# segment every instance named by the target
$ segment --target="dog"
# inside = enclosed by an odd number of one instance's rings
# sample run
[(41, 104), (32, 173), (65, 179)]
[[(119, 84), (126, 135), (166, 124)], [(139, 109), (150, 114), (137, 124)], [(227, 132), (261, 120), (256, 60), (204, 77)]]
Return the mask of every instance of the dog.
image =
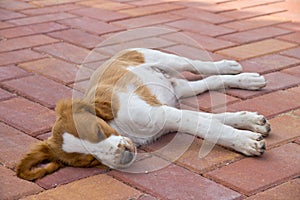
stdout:
[[(121, 51), (96, 70), (91, 77), (89, 86), (83, 98), (79, 100), (65, 99), (58, 102), (56, 108), (57, 117), (52, 129), (52, 137), (35, 145), (28, 154), (24, 156), (17, 166), (17, 176), (27, 180), (36, 180), (65, 166), (84, 167), (93, 167), (101, 164), (114, 169), (129, 167), (134, 162), (137, 146), (149, 144), (168, 132), (178, 131), (204, 138), (206, 134), (210, 135), (209, 139), (216, 141), (220, 145), (234, 150), (248, 156), (261, 156), (265, 151), (266, 147), (264, 137), (268, 135), (271, 129), (269, 124), (265, 117), (253, 112), (242, 111), (233, 113), (229, 112), (216, 114), (187, 110), (182, 110), (175, 107), (177, 101), (183, 98), (194, 96), (209, 90), (217, 90), (227, 88), (237, 88), (251, 90), (258, 90), (266, 86), (265, 78), (256, 73), (242, 73), (242, 66), (236, 61), (225, 60), (214, 62), (205, 62), (186, 58), (152, 49), (136, 48)], [(193, 81), (186, 80), (180, 75), (186, 71), (202, 75), (206, 78)]]

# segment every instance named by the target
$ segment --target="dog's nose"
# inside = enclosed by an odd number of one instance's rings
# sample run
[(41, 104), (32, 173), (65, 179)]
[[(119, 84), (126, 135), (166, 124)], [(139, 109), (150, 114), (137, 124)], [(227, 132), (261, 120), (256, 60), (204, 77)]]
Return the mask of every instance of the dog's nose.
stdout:
[(135, 154), (136, 153), (129, 150), (125, 150), (122, 154), (122, 156), (120, 160), (120, 164), (124, 165), (129, 164), (133, 159)]

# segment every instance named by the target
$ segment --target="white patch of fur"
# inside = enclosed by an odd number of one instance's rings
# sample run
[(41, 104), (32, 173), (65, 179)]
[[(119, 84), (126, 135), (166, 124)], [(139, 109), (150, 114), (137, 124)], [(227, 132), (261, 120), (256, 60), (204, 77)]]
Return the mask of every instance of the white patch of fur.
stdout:
[(120, 108), (115, 118), (109, 122), (112, 127), (121, 134), (127, 137), (131, 138), (136, 145), (142, 145), (147, 144), (152, 142), (166, 132), (164, 125), (164, 114), (160, 111), (159, 107), (153, 107), (148, 104), (132, 91), (132, 93), (123, 93), (121, 92), (118, 94), (119, 98), (123, 100), (120, 103)]
[(121, 152), (117, 149), (119, 149), (118, 144), (124, 145), (126, 143), (126, 139), (124, 137), (120, 136), (112, 135), (104, 140), (98, 143), (92, 143), (86, 140), (83, 140), (72, 135), (72, 134), (65, 132), (63, 135), (63, 143), (62, 148), (65, 152), (70, 153), (75, 153), (90, 154), (94, 156), (99, 159), (102, 163), (112, 168), (116, 168), (120, 167), (118, 161), (119, 161)]

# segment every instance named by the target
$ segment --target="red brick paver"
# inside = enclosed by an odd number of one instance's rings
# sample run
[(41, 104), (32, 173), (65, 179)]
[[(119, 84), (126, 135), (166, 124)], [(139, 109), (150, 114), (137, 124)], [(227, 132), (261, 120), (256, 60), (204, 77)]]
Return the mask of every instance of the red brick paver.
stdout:
[(190, 19), (186, 20), (181, 20), (173, 22), (166, 24), (172, 27), (177, 28), (183, 30), (187, 30), (193, 32), (199, 33), (205, 35), (213, 36), (217, 36), (221, 35), (235, 32), (234, 30), (227, 28), (219, 26), (214, 25), (207, 22), (199, 21), (197, 21), (193, 19)]
[(226, 27), (239, 31), (244, 31), (253, 29), (258, 28), (270, 26), (275, 25), (277, 25), (285, 22), (288, 21), (279, 17), (275, 17), (271, 15), (266, 15), (268, 16), (263, 16), (251, 18), (250, 19), (240, 20), (223, 24), (224, 27)]
[(52, 199), (58, 197), (62, 199), (80, 199), (84, 198), (95, 199), (100, 198), (104, 200), (134, 199), (142, 195), (142, 193), (131, 187), (105, 174), (101, 174), (77, 181), (71, 183), (51, 190), (46, 191), (34, 196), (30, 196), (24, 199), (28, 200), (33, 199)]
[(44, 190), (35, 184), (24, 180), (23, 180), (16, 177), (14, 172), (8, 169), (1, 165), (0, 167), (1, 185), (1, 189), (0, 198), (3, 199), (18, 199), (28, 195), (35, 194), (42, 191)]
[(297, 59), (277, 54), (269, 54), (267, 55), (251, 59), (246, 59), (248, 60), (241, 61), (244, 71), (249, 72), (254, 72), (262, 74), (273, 72), (293, 66), (299, 63), (300, 61), (299, 59)]
[[(300, 117), (300, 9), (298, 0), (2, 0), (0, 4), (0, 171), (0, 199), (107, 199), (111, 200), (205, 199), (297, 199), (299, 195), (300, 181), (299, 161), (300, 137), (299, 131)], [(141, 147), (136, 161), (130, 170), (136, 169), (139, 173), (129, 173), (103, 168), (77, 168), (67, 167), (34, 182), (30, 182), (17, 178), (15, 174), (16, 164), (34, 143), (52, 136), (51, 129), (55, 119), (54, 106), (59, 99), (72, 97), (81, 98), (87, 87), (92, 72), (118, 51), (135, 47), (153, 48), (204, 61), (215, 61), (225, 59), (234, 59), (240, 61), (245, 72), (256, 72), (264, 75), (268, 85), (260, 91), (250, 91), (233, 89), (207, 92), (196, 97), (180, 100), (179, 108), (197, 111), (216, 112), (247, 110), (264, 114), (269, 120), (272, 130), (266, 141), (266, 153), (261, 157), (249, 158), (231, 150), (215, 145), (205, 157), (199, 157), (200, 148), (208, 144), (205, 140), (180, 133), (172, 133), (161, 138), (153, 144)], [(189, 73), (182, 74), (190, 80), (195, 80), (203, 77)]]
[(78, 18), (66, 19), (59, 22), (61, 23), (71, 27), (76, 28), (82, 29), (89, 32), (96, 34), (104, 34), (121, 31), (124, 30), (123, 28), (110, 24), (90, 18), (82, 17)]
[(49, 14), (38, 16), (33, 16), (25, 18), (16, 19), (12, 20), (10, 20), (7, 22), (17, 25), (25, 25), (36, 24), (45, 22), (49, 22), (58, 20), (70, 18), (74, 18), (75, 16), (68, 13), (56, 13), (54, 14)]
[(3, 89), (0, 89), (0, 101), (6, 100), (15, 96), (15, 95)]
[[(269, 135), (271, 136), (267, 138), (267, 143), (268, 147), (266, 148), (271, 148), (271, 147), (280, 145), (280, 144), (289, 142), (294, 140), (300, 136), (299, 130), (299, 126), (300, 120), (298, 116), (296, 116), (288, 114), (284, 114), (276, 117), (270, 120), (270, 121), (272, 128), (272, 135)], [(297, 115), (297, 112), (293, 113)], [(282, 124), (286, 124), (283, 127)]]
[(297, 178), (275, 187), (253, 196), (249, 198), (246, 199), (249, 200), (267, 200), (271, 199), (284, 200), (293, 200), (298, 198), (300, 194), (300, 189), (299, 187), (300, 183), (300, 179), (298, 178)]
[(152, 14), (161, 13), (170, 11), (179, 9), (184, 7), (179, 5), (173, 4), (156, 4), (158, 5), (153, 5), (141, 7), (133, 8), (119, 11), (121, 12), (119, 13), (129, 14), (127, 15), (134, 16), (140, 16)]
[(107, 171), (105, 168), (101, 169), (102, 168), (79, 168), (67, 167), (62, 169), (61, 169), (52, 174), (45, 177), (36, 181), (37, 184), (41, 187), (45, 189), (49, 189), (75, 181), (79, 179), (81, 179), (98, 174), (103, 173)]
[(220, 38), (234, 42), (241, 44), (253, 42), (265, 39), (271, 38), (276, 36), (283, 35), (287, 34), (291, 32), (290, 30), (283, 29), (275, 27), (264, 27), (262, 28), (254, 29), (231, 34), (223, 36), (220, 37)]
[(29, 61), (38, 59), (43, 58), (47, 57), (46, 56), (42, 54), (36, 52), (29, 49), (26, 49), (22, 50), (8, 52), (0, 53), (0, 66), (3, 65), (14, 64), (16, 63)]
[(61, 39), (67, 41), (76, 45), (81, 46), (86, 48), (91, 49), (97, 46), (103, 39), (100, 37), (96, 36), (92, 34), (87, 33), (81, 30), (75, 29), (70, 29), (68, 30), (61, 31), (50, 33), (49, 35), (55, 38)]
[(37, 46), (46, 45), (44, 44), (54, 43), (58, 41), (54, 39), (43, 35), (33, 35), (35, 36), (30, 36), (17, 38), (8, 40), (4, 40), (0, 42), (0, 52), (4, 52), (17, 50), (20, 49), (31, 48)]
[(242, 102), (235, 103), (228, 106), (228, 110), (231, 111), (247, 110), (255, 112), (258, 112), (265, 115), (267, 117), (274, 117), (274, 116), (300, 107), (298, 99), (300, 94), (298, 94), (291, 92), (287, 90), (288, 91), (279, 91), (257, 97), (252, 99), (248, 99)]
[(146, 174), (138, 173), (140, 174), (131, 174), (121, 173), (114, 171), (111, 174), (115, 177), (127, 182), (132, 185), (135, 185), (139, 188), (151, 194), (160, 198), (167, 199), (197, 199), (197, 197), (204, 197), (207, 199), (218, 199), (222, 198), (227, 199), (235, 199), (241, 196), (240, 194), (213, 182), (197, 174), (191, 172), (175, 165), (171, 165), (160, 170)]
[(45, 106), (50, 108), (54, 108), (57, 101), (63, 98), (71, 97), (71, 89), (64, 86), (48, 79), (37, 75), (35, 76), (29, 76), (24, 78), (16, 79), (8, 81), (2, 83), (3, 87), (20, 95), (37, 102)]
[(38, 34), (47, 33), (49, 32), (61, 30), (66, 28), (66, 26), (53, 22), (49, 22), (45, 23), (37, 24), (32, 24), (25, 26), (19, 26), (6, 29), (0, 30), (0, 36), (7, 38), (11, 38), (23, 36)]
[(51, 130), (51, 126), (55, 119), (54, 111), (48, 109), (38, 104), (28, 100), (21, 98), (14, 98), (4, 101), (0, 102), (0, 119), (6, 123), (11, 125), (16, 128), (21, 130), (30, 135), (37, 135), (43, 132)]
[(14, 169), (16, 165), (25, 153), (25, 152), (29, 150), (32, 144), (37, 142), (38, 140), (35, 139), (3, 123), (0, 123), (0, 138), (1, 136), (0, 145), (1, 153), (0, 158), (0, 162), (6, 167), (11, 168), (9, 169)]
[(296, 44), (281, 41), (274, 39), (267, 39), (269, 40), (265, 40), (257, 42), (247, 44), (235, 47), (234, 47), (219, 51), (217, 53), (234, 58), (238, 60), (242, 60), (255, 57), (273, 53), (290, 48), (297, 46)]
[(287, 144), (269, 151), (267, 154), (260, 158), (248, 158), (208, 173), (207, 176), (217, 181), (235, 189), (247, 195), (252, 195), (250, 194), (256, 193), (274, 185), (285, 181), (285, 180), (299, 176), (300, 170), (297, 166), (299, 166), (300, 162), (299, 154), (300, 152), (300, 146), (296, 144)]
[(51, 58), (44, 58), (46, 59), (42, 59), (30, 62), (22, 63), (18, 66), (28, 71), (42, 75), (46, 77), (55, 81), (60, 82), (66, 85), (74, 82), (88, 79), (91, 75), (92, 71), (89, 70), (85, 68), (81, 68), (77, 66), (74, 64), (68, 63), (59, 59)]
[[(179, 148), (177, 147), (185, 143), (190, 145), (188, 149), (183, 153), (179, 157), (176, 163), (190, 170), (201, 174), (214, 169), (218, 167), (226, 165), (237, 160), (241, 159), (243, 156), (239, 154), (225, 149), (217, 145), (213, 147), (213, 149), (208, 155), (204, 155), (200, 158), (200, 148), (205, 145), (203, 140), (189, 135), (177, 133), (173, 133), (162, 137), (156, 142), (144, 148), (168, 160), (173, 161), (176, 155)], [(168, 148), (170, 150), (164, 150), (164, 148)], [(183, 109), (189, 109), (187, 106)], [(167, 146), (171, 144), (173, 146)]]
[(0, 82), (12, 79), (19, 78), (31, 75), (31, 74), (26, 71), (21, 69), (15, 66), (11, 65), (10, 66), (6, 66), (0, 67)]
[[(87, 62), (91, 62), (99, 60), (105, 58), (104, 56), (95, 52), (92, 52), (86, 49), (67, 43), (54, 43), (56, 44), (42, 46), (34, 48), (37, 51), (47, 53), (56, 57), (63, 59), (63, 60), (77, 64), (81, 64)], [(93, 54), (91, 56), (91, 53), (95, 53)]]

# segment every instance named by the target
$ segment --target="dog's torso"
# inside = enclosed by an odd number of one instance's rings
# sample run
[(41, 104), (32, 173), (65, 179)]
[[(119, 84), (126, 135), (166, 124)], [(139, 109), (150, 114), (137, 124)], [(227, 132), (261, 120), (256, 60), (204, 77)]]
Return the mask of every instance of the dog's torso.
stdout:
[[(111, 96), (115, 96), (112, 99), (112, 104), (117, 104), (118, 108), (114, 109), (113, 114), (113, 119), (107, 121), (108, 124), (121, 134), (132, 139), (137, 146), (152, 142), (169, 130), (164, 130), (164, 124), (161, 120), (162, 116), (157, 115), (157, 118), (153, 118), (155, 110), (157, 105), (166, 105), (174, 107), (177, 101), (176, 95), (172, 85), (173, 77), (166, 72), (156, 67), (157, 63), (154, 63), (153, 60), (148, 60), (136, 50), (132, 49), (121, 52), (115, 56), (109, 61), (98, 69), (100, 71), (95, 73), (90, 82), (90, 88), (86, 93), (86, 98), (93, 99), (96, 95), (94, 86), (102, 79), (110, 79), (109, 75), (109, 71), (122, 71), (122, 76), (118, 77), (116, 81), (112, 81), (110, 87), (113, 88)], [(141, 56), (141, 60), (137, 63), (126, 62), (121, 64), (113, 61), (117, 60), (121, 60), (125, 57), (130, 60), (132, 58), (128, 58), (128, 53), (129, 51), (132, 57)]]

